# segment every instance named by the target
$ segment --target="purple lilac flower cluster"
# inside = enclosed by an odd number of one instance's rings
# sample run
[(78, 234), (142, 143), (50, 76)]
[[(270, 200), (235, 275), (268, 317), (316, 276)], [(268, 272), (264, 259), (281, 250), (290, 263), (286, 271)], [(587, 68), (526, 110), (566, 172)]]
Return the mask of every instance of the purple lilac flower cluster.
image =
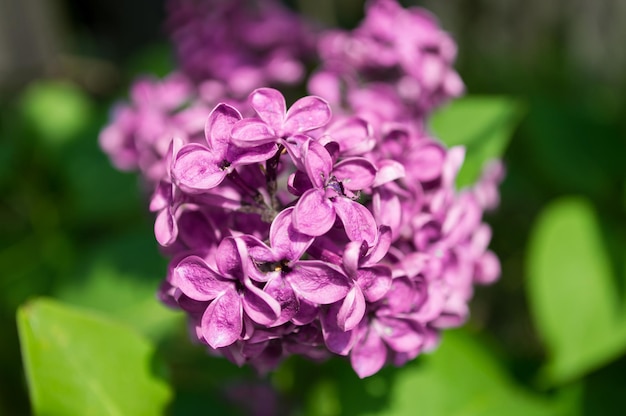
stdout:
[[(353, 31), (308, 32), (302, 20), (273, 2), (258, 2), (259, 9), (248, 11), (239, 2), (211, 1), (204, 3), (176, 0), (171, 2), (174, 41), (181, 55), (182, 71), (161, 80), (140, 79), (133, 85), (130, 103), (117, 106), (99, 141), (118, 169), (140, 170), (146, 183), (154, 189), (149, 208), (155, 213), (155, 237), (171, 261), (160, 295), (164, 303), (187, 312), (194, 337), (213, 351), (240, 365), (248, 363), (266, 372), (294, 353), (319, 360), (334, 354), (348, 357), (360, 378), (374, 374), (387, 363), (400, 365), (437, 346), (440, 330), (464, 323), (474, 283), (490, 283), (500, 275), (498, 258), (487, 248), (491, 230), (482, 220), (483, 211), (497, 205), (501, 165), (491, 165), (476, 186), (457, 192), (454, 181), (465, 156), (462, 147), (447, 149), (428, 131), (428, 115), (439, 104), (462, 93), (464, 86), (452, 68), (456, 45), (422, 9), (403, 9), (393, 0), (370, 0), (363, 23)], [(304, 68), (301, 51), (306, 51), (311, 40), (317, 39), (319, 68), (307, 81), (314, 95), (304, 96), (288, 106), (282, 92), (267, 85), (300, 79), (301, 72), (282, 78), (268, 69), (278, 55), (287, 68)], [(246, 102), (236, 84), (251, 89)], [(277, 36), (286, 27), (299, 36)]]

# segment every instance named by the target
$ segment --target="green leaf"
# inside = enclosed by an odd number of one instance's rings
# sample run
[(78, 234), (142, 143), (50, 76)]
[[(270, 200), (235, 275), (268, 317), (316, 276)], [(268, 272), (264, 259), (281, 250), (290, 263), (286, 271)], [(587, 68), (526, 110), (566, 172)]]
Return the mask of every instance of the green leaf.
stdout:
[(444, 336), (440, 348), (433, 353), (425, 356), (421, 359), (406, 366), (398, 372), (391, 390), (390, 405), (385, 411), (369, 414), (378, 416), (387, 415), (394, 416), (419, 414), (436, 416), (509, 415), (531, 415), (536, 416), (561, 414), (558, 408), (561, 404), (525, 390), (515, 384), (498, 365), (491, 354), (471, 337), (460, 331), (448, 331)]
[(465, 161), (457, 179), (457, 185), (461, 187), (475, 183), (480, 176), (484, 165), (489, 160), (502, 157), (522, 112), (520, 102), (506, 97), (471, 96), (454, 101), (434, 114), (431, 120), (433, 130), (438, 138), (450, 147), (460, 145), (466, 147), (466, 156)]
[(37, 299), (18, 309), (17, 318), (22, 352), (34, 413), (38, 415), (70, 415), (92, 416), (155, 415), (162, 414), (171, 397), (171, 393), (167, 385), (153, 374), (151, 367), (155, 348), (146, 339), (127, 327), (103, 318), (84, 310), (71, 308), (50, 299)]
[(26, 118), (47, 144), (58, 145), (63, 144), (72, 140), (88, 126), (93, 116), (94, 107), (89, 97), (74, 84), (62, 81), (39, 81), (30, 85), (22, 97), (22, 110)]
[(550, 397), (530, 391), (515, 383), (501, 367), (491, 351), (463, 330), (445, 331), (440, 347), (432, 353), (426, 353), (401, 368), (386, 367), (374, 376), (359, 380), (347, 363), (335, 360), (330, 363), (313, 365), (293, 374), (296, 378), (293, 387), (305, 390), (305, 415), (315, 415), (334, 416), (346, 414), (377, 416), (410, 416), (417, 415), (440, 416), (470, 416), (531, 415), (535, 416), (576, 415), (571, 410), (579, 407), (580, 393), (575, 391)]
[(135, 328), (152, 339), (157, 340), (173, 332), (179, 327), (185, 327), (183, 313), (173, 311), (159, 301), (156, 294), (158, 288), (155, 282), (143, 280), (134, 275), (122, 273), (106, 263), (94, 264), (93, 269), (83, 282), (66, 285), (58, 291), (58, 297), (62, 300), (74, 305), (91, 308), (103, 312), (108, 316)]
[(594, 210), (586, 200), (575, 198), (564, 198), (549, 205), (541, 214), (531, 235), (527, 263), (527, 287), (531, 309), (538, 330), (545, 343), (549, 353), (549, 362), (543, 374), (553, 383), (563, 383), (578, 377), (610, 361), (626, 348), (626, 326), (618, 323), (618, 296), (608, 254), (604, 246)]

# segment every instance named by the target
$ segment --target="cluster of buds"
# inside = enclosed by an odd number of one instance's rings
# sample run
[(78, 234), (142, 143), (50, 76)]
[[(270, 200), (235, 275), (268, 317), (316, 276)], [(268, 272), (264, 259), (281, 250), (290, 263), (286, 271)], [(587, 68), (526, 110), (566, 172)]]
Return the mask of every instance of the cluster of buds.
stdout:
[[(145, 79), (136, 82), (131, 93), (131, 103), (119, 105), (100, 137), (101, 145), (118, 169), (140, 170), (146, 184), (154, 189), (149, 208), (155, 213), (155, 237), (171, 260), (159, 297), (167, 304), (187, 313), (194, 338), (239, 365), (250, 364), (262, 372), (275, 368), (284, 358), (297, 353), (318, 360), (334, 354), (348, 357), (360, 378), (374, 374), (387, 363), (400, 365), (437, 346), (440, 330), (464, 323), (475, 283), (490, 283), (499, 276), (499, 260), (487, 248), (491, 236), (489, 227), (481, 222), (483, 211), (496, 205), (502, 171), (493, 165), (476, 186), (458, 192), (453, 184), (464, 157), (463, 147), (448, 149), (428, 131), (428, 115), (437, 105), (462, 93), (464, 85), (451, 67), (455, 52), (454, 42), (423, 9), (403, 9), (393, 0), (369, 1), (363, 23), (351, 32), (330, 31), (308, 32), (301, 19), (270, 1), (253, 11), (215, 0), (202, 9), (194, 1), (171, 0), (173, 38), (184, 70), (160, 81)], [(308, 79), (309, 94), (289, 105), (275, 84), (299, 80), (296, 76), (281, 78), (268, 69), (279, 55), (291, 70), (305, 67), (299, 59), (309, 51), (311, 39), (317, 40), (319, 68)], [(238, 31), (237, 40), (215, 50), (191, 42), (195, 31), (212, 46)], [(300, 35), (286, 39), (274, 35), (272, 21)], [(262, 32), (261, 28), (272, 29), (259, 49), (260, 39), (244, 34)], [(252, 87), (246, 101), (238, 86)], [(245, 30), (235, 26), (231, 22), (245, 22)], [(252, 70), (257, 75), (239, 80)], [(226, 22), (212, 16), (229, 16)], [(228, 71), (217, 68), (229, 62)]]

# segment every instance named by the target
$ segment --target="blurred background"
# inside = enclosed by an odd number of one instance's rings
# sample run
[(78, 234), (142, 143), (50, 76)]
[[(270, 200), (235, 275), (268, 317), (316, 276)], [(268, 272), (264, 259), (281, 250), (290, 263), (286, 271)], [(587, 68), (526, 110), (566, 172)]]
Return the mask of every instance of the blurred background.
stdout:
[[(108, 110), (115, 101), (125, 98), (129, 83), (140, 73), (167, 74), (175, 65), (163, 28), (163, 3), (156, 0), (0, 0), (0, 414), (17, 415), (30, 413), (14, 316), (17, 307), (35, 296), (50, 295), (71, 303), (101, 310), (137, 325), (158, 344), (178, 391), (171, 413), (188, 414), (208, 396), (228, 415), (239, 395), (218, 389), (221, 377), (252, 379), (248, 370), (238, 370), (223, 360), (205, 359), (203, 350), (190, 346), (179, 316), (162, 309), (151, 296), (166, 270), (153, 238), (152, 225), (136, 176), (115, 171), (97, 145), (98, 132), (108, 119)], [(517, 383), (547, 396), (552, 393), (535, 380), (547, 351), (532, 321), (525, 289), (525, 265), (530, 232), (544, 206), (563, 196), (580, 196), (595, 209), (618, 293), (626, 293), (626, 75), (626, 2), (619, 0), (474, 0), (448, 1), (403, 1), (404, 5), (423, 5), (439, 17), (442, 27), (454, 35), (460, 50), (456, 66), (470, 93), (517, 96), (524, 103), (525, 115), (504, 157), (508, 174), (503, 186), (501, 207), (486, 218), (493, 228), (492, 248), (501, 257), (503, 272), (500, 282), (477, 290), (468, 327), (482, 338)], [(626, 358), (622, 352), (585, 374), (579, 409), (581, 414), (623, 414), (626, 408)], [(362, 0), (319, 1), (318, 8), (303, 0), (286, 2), (327, 23), (353, 27), (362, 17)], [(249, 393), (265, 397), (269, 384), (253, 384)], [(177, 327), (178, 337), (164, 336), (167, 328)]]

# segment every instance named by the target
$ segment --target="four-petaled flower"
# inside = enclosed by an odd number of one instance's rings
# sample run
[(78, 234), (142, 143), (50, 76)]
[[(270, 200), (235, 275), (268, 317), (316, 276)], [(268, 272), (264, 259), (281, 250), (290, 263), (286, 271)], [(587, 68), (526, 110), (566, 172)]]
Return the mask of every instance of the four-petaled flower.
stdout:
[(250, 96), (249, 100), (252, 107), (256, 112), (259, 118), (248, 118), (240, 121), (233, 127), (232, 138), (235, 144), (242, 147), (252, 147), (277, 142), (281, 139), (286, 139), (292, 136), (312, 131), (324, 126), (328, 123), (331, 117), (331, 110), (329, 105), (324, 99), (314, 96), (308, 96), (298, 99), (287, 111), (284, 96), (278, 91), (271, 88), (261, 88), (254, 91)]
[(286, 208), (274, 220), (270, 228), (269, 239), (269, 246), (253, 236), (246, 236), (242, 237), (248, 247), (249, 256), (255, 267), (251, 269), (251, 274), (256, 280), (266, 281), (265, 291), (280, 301), (282, 306), (281, 317), (277, 323), (284, 323), (297, 316), (303, 303), (306, 310), (312, 310), (306, 302), (317, 304), (329, 304), (343, 299), (349, 291), (349, 280), (337, 265), (318, 260), (303, 260), (302, 257), (314, 238), (297, 231), (292, 225), (292, 214), (293, 208)]
[(238, 110), (226, 104), (218, 104), (211, 113), (206, 123), (205, 134), (207, 145), (193, 143), (182, 146), (177, 155), (172, 170), (172, 175), (177, 185), (187, 192), (195, 193), (204, 192), (217, 186), (239, 165), (245, 165), (264, 161), (276, 153), (278, 145), (270, 143), (264, 143), (258, 146), (247, 148), (241, 148), (235, 145), (231, 139), (231, 129), (242, 117)]
[(201, 321), (201, 329), (203, 337), (212, 348), (224, 347), (232, 344), (241, 337), (245, 317), (260, 325), (271, 325), (279, 318), (281, 309), (279, 302), (252, 281), (248, 273), (248, 255), (246, 247), (240, 239), (230, 237), (223, 240), (219, 246), (215, 257), (217, 272), (198, 256), (190, 256), (182, 260), (174, 270), (171, 283), (187, 296), (197, 301), (209, 302)]

